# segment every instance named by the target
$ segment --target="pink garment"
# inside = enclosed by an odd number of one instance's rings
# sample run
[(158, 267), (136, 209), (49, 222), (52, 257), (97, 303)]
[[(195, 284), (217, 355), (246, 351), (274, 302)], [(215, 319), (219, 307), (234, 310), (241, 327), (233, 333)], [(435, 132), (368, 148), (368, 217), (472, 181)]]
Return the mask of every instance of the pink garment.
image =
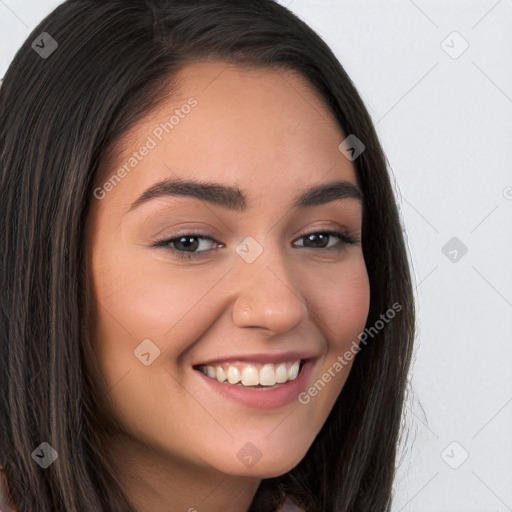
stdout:
[(304, 508), (299, 507), (293, 502), (289, 496), (286, 496), (282, 505), (278, 508), (276, 512), (306, 512)]
[(11, 497), (9, 489), (5, 472), (0, 468), (0, 512), (17, 512)]

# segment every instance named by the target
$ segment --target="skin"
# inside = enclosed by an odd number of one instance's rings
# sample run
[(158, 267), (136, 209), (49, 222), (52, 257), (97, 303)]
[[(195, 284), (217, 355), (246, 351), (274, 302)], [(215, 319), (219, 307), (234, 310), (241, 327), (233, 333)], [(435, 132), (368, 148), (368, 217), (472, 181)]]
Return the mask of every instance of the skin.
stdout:
[[(353, 165), (337, 148), (345, 136), (313, 87), (292, 71), (242, 68), (222, 62), (190, 64), (179, 73), (179, 90), (125, 134), (120, 145), (102, 167), (108, 178), (145, 142), (157, 124), (166, 120), (192, 96), (199, 102), (159, 144), (102, 199), (94, 199), (88, 222), (87, 248), (88, 275), (94, 308), (93, 343), (108, 400), (108, 414), (119, 424), (122, 434), (112, 432), (107, 442), (122, 486), (138, 512), (205, 511), (246, 512), (262, 479), (283, 474), (299, 463), (322, 427), (347, 378), (352, 360), (306, 406), (296, 401), (271, 411), (251, 408), (226, 399), (208, 389), (192, 365), (225, 354), (287, 351), (302, 348), (317, 355), (310, 384), (321, 378), (364, 328), (369, 308), (369, 284), (361, 244), (343, 245), (340, 251), (307, 246), (303, 235), (342, 228), (360, 237), (363, 204), (352, 197), (302, 209), (290, 209), (288, 205), (302, 189), (342, 179), (357, 184)], [(164, 178), (198, 178), (239, 187), (247, 197), (247, 210), (239, 213), (192, 197), (170, 196), (153, 199), (128, 212), (131, 204), (149, 187)], [(208, 234), (223, 247), (202, 238), (200, 250), (212, 249), (205, 258), (178, 259), (171, 249), (151, 247), (159, 238), (170, 238), (190, 228)], [(234, 249), (249, 235), (261, 245), (263, 253), (249, 265)], [(151, 339), (161, 354), (147, 367), (133, 353), (143, 339)], [(252, 468), (242, 464), (236, 454), (248, 441), (255, 445), (263, 456)], [(341, 243), (335, 236), (323, 245)]]

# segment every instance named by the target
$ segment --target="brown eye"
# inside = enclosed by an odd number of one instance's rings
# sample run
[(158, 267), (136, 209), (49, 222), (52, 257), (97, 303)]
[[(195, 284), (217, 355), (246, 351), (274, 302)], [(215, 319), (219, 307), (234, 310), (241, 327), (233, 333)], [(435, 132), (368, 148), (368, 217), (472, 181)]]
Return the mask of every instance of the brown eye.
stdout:
[(187, 252), (195, 252), (199, 246), (201, 244), (197, 241), (198, 237), (192, 236), (185, 236), (174, 240), (173, 243), (174, 247), (179, 250), (183, 250)]
[[(304, 240), (304, 244), (298, 246), (306, 248), (326, 249), (331, 250), (329, 249), (341, 250), (346, 244), (353, 245), (357, 242), (348, 233), (340, 231), (323, 231), (319, 232), (315, 232), (303, 235), (300, 239)], [(336, 238), (342, 241), (340, 242), (329, 245), (330, 241)]]
[(180, 258), (185, 258), (189, 259), (206, 256), (210, 253), (212, 245), (221, 245), (216, 240), (209, 236), (204, 234), (187, 233), (156, 241), (152, 246), (166, 249), (172, 251), (174, 255)]

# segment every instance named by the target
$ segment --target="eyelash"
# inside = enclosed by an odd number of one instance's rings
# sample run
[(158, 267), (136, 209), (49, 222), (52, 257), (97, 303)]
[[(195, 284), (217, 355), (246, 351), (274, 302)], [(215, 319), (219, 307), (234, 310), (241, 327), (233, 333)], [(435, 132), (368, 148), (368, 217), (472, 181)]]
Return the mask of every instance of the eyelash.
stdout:
[[(152, 245), (154, 247), (163, 248), (172, 251), (177, 259), (186, 259), (190, 260), (196, 258), (207, 257), (213, 249), (193, 252), (181, 251), (168, 245), (180, 239), (189, 237), (209, 240), (213, 242), (217, 242), (215, 239), (203, 233), (197, 233), (188, 231), (176, 235), (172, 238), (166, 238), (155, 241)], [(329, 251), (333, 250), (338, 252), (342, 251), (345, 245), (356, 245), (361, 241), (357, 238), (345, 231), (331, 230), (322, 230), (303, 234), (297, 239), (302, 239), (308, 236), (321, 234), (340, 238), (341, 242), (331, 247), (317, 248), (321, 250)], [(304, 247), (307, 249), (316, 249), (313, 247)]]

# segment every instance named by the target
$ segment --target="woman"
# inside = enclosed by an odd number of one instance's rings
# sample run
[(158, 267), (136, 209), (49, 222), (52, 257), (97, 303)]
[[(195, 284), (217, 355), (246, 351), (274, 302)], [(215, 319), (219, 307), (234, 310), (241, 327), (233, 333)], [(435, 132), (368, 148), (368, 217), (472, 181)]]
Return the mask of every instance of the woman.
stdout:
[(414, 311), (408, 260), (385, 158), (362, 100), (338, 61), (319, 36), (285, 8), (270, 0), (106, 0), (70, 0), (61, 5), (38, 26), (13, 60), (0, 91), (2, 256), (0, 460), (8, 477), (12, 505), (20, 511), (269, 511), (299, 509), (313, 511), (389, 511), (401, 415), (414, 334)]

